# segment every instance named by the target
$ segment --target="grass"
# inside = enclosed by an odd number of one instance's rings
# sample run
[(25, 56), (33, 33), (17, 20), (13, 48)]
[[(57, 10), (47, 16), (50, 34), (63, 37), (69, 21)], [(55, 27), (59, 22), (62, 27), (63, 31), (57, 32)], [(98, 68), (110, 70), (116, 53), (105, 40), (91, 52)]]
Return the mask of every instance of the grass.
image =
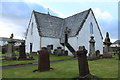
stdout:
[[(27, 67), (17, 68), (13, 69), (3, 70), (3, 72), (2, 77), (5, 78), (72, 78), (79, 77), (78, 67), (78, 63), (77, 60), (71, 60), (73, 61), (68, 61), (56, 63), (51, 63), (51, 67), (55, 69), (53, 70), (52, 70), (44, 72), (31, 72), (36, 69), (37, 69), (37, 66)], [(93, 61), (88, 61), (89, 65), (90, 73), (95, 76), (99, 78), (117, 78), (118, 76), (118, 63), (117, 56), (113, 56), (113, 58), (109, 59), (101, 59)], [(120, 61), (119, 62), (120, 64)]]
[[(10, 65), (21, 64), (33, 63), (37, 63), (38, 61), (38, 56), (34, 56), (34, 59), (36, 60), (23, 60), (17, 61), (19, 60), (11, 61), (2, 61), (2, 66), (6, 66)], [(67, 59), (72, 59), (74, 57), (66, 56), (60, 56), (50, 55), (50, 61), (53, 61)]]

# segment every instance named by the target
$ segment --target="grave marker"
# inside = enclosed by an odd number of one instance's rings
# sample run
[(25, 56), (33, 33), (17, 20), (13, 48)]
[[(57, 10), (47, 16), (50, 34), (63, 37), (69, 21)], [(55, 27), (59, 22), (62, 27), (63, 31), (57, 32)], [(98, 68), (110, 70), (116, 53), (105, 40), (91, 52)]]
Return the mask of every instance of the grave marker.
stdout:
[(8, 47), (7, 52), (6, 59), (11, 60), (16, 60), (16, 56), (14, 52), (14, 43), (17, 42), (13, 40), (13, 36), (15, 35), (11, 34), (10, 39), (8, 42)]
[(110, 45), (113, 43), (110, 42), (109, 33), (107, 31), (106, 36), (104, 43), (104, 49), (103, 58), (112, 58), (112, 54), (110, 52)]
[(40, 71), (41, 72), (50, 70), (50, 61), (49, 56), (50, 58), (49, 53), (46, 47), (42, 47), (42, 48), (39, 52), (38, 50), (39, 55), (38, 62), (38, 71)]

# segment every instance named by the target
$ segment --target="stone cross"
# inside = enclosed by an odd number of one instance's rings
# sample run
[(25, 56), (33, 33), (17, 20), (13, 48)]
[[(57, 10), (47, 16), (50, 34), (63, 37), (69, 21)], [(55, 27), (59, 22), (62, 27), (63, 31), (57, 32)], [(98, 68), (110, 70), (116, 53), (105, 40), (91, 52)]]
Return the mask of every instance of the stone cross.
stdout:
[(50, 56), (48, 51), (46, 47), (42, 47), (42, 48), (39, 52), (38, 50), (39, 55), (38, 62), (38, 71), (40, 71), (41, 72), (50, 70), (50, 57), (49, 59)]
[(69, 30), (67, 26), (65, 30), (64, 29), (65, 39), (65, 43), (68, 43), (68, 33), (70, 32), (70, 28)]
[(110, 52), (110, 45), (113, 43), (110, 42), (109, 33), (107, 31), (105, 41), (103, 42), (104, 44), (104, 50), (103, 57), (106, 58), (111, 58), (112, 56), (112, 54)]
[(17, 59), (21, 60), (25, 60), (27, 57), (26, 58), (25, 47), (25, 41), (21, 42), (21, 45), (19, 47), (19, 58)]
[(89, 74), (89, 70), (87, 58), (86, 53), (87, 55), (87, 51), (84, 46), (79, 46), (79, 49), (76, 53), (78, 59), (79, 73), (80, 77), (84, 77)]
[(91, 57), (95, 57), (96, 56), (95, 51), (95, 41), (93, 36), (91, 36), (91, 38), (89, 42), (90, 43), (89, 56)]
[(16, 56), (14, 52), (14, 45), (15, 41), (13, 39), (13, 34), (11, 34), (10, 40), (8, 42), (8, 47), (7, 52), (6, 59), (12, 60), (16, 60)]

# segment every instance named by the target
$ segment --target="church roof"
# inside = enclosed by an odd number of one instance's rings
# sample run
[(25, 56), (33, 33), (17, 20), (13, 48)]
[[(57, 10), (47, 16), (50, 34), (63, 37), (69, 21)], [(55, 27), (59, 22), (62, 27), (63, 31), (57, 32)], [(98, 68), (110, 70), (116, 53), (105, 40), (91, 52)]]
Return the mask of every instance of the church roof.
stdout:
[(111, 44), (120, 44), (120, 40), (116, 40), (116, 41)]
[(86, 10), (82, 12), (66, 18), (61, 18), (54, 16), (53, 16), (49, 14), (40, 13), (35, 11), (33, 11), (33, 15), (34, 14), (37, 25), (38, 31), (40, 36), (49, 37), (59, 38), (63, 37), (64, 31), (67, 26), (69, 30), (70, 28), (70, 32), (68, 36), (70, 37), (75, 36), (78, 34), (82, 27), (91, 9), (88, 10)]

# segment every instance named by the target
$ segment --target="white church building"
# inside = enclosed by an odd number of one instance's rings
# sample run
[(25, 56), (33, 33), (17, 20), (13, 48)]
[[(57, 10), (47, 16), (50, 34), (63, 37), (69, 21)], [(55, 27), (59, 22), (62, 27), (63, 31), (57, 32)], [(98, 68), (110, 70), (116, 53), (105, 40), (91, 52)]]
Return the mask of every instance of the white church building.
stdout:
[[(66, 18), (60, 18), (55, 16), (49, 15), (51, 14), (46, 14), (34, 11), (32, 13), (28, 27), (26, 37), (26, 52), (29, 53), (31, 49), (33, 51), (31, 52), (36, 52), (42, 48), (40, 47), (47, 47), (47, 45), (53, 45), (53, 50), (57, 48), (57, 47), (61, 47), (66, 50), (68, 50), (68, 55), (73, 56), (72, 51), (75, 50), (75, 51), (78, 50), (79, 46), (83, 46), (83, 44), (88, 51), (89, 54), (89, 48), (90, 44), (89, 42), (91, 38), (89, 37), (94, 36), (95, 44), (95, 51), (98, 50), (100, 51), (100, 54), (103, 54), (103, 39), (102, 34), (100, 30), (99, 26), (93, 12), (91, 8), (88, 10), (86, 10), (82, 12), (76, 14), (68, 17)], [(65, 46), (63, 45), (66, 42), (69, 44)], [(65, 34), (66, 32), (67, 36), (66, 38)], [(73, 48), (71, 51), (71, 47)], [(67, 42), (66, 40), (67, 37)]]

